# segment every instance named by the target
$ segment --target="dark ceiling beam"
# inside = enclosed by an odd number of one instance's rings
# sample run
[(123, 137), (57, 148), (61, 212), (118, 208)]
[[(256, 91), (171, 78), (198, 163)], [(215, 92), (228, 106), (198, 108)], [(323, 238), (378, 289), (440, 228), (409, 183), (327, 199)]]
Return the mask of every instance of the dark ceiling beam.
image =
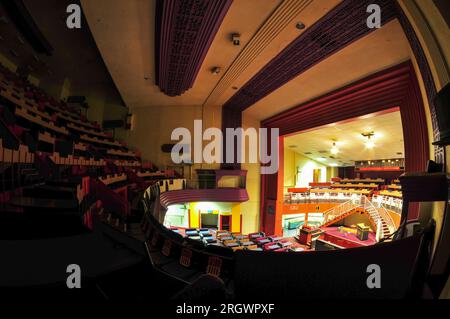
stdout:
[(233, 0), (157, 0), (156, 11), (156, 33), (155, 42), (156, 83), (167, 96), (179, 96), (192, 87), (207, 53), (226, 14)]

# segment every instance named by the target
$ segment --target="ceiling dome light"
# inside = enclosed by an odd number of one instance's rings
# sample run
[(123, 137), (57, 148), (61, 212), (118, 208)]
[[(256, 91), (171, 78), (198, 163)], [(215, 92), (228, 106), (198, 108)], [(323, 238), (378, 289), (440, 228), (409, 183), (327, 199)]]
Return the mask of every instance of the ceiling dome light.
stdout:
[(219, 67), (214, 67), (211, 69), (211, 73), (214, 75), (218, 75), (221, 71), (221, 68)]
[(296, 28), (299, 30), (302, 30), (306, 28), (305, 24), (303, 22), (299, 22), (296, 24)]
[(366, 147), (370, 149), (374, 148), (375, 147), (375, 143), (369, 138), (369, 139), (366, 143)]
[(335, 155), (339, 153), (339, 149), (337, 147), (335, 142), (334, 141), (333, 146), (331, 149), (331, 154)]
[(375, 147), (375, 143), (374, 142), (371, 138), (376, 134), (373, 131), (371, 132), (362, 133), (362, 136), (367, 137), (367, 140), (365, 144), (366, 146), (366, 148), (371, 149)]

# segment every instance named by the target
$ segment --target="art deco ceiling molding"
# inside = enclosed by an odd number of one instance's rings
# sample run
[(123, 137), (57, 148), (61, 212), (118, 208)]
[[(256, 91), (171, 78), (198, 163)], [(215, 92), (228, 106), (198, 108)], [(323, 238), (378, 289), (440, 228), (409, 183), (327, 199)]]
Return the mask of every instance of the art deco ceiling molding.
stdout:
[(367, 27), (367, 6), (374, 3), (380, 5), (382, 14), (382, 25), (396, 18), (396, 6), (392, 0), (361, 0), (357, 1), (345, 0), (297, 38), (250, 80), (232, 97), (224, 104), (224, 109), (230, 108), (242, 111), (276, 90), (313, 66), (357, 40), (376, 30)]
[[(435, 98), (437, 94), (436, 85), (424, 51), (418, 38), (413, 28), (401, 7), (398, 7), (398, 19), (400, 22), (407, 37), (417, 62), (425, 87), (430, 110), (433, 133), (434, 141), (440, 140), (440, 136), (437, 118), (435, 108)], [(435, 147), (435, 159), (439, 162), (443, 163), (444, 158), (443, 149), (439, 147)], [(441, 63), (440, 66), (445, 68), (444, 63)]]
[(180, 95), (192, 87), (202, 64), (214, 38), (233, 0), (217, 0), (213, 1), (203, 0), (157, 0), (156, 11), (156, 36), (155, 40), (156, 74), (156, 83), (164, 93), (170, 96)]
[(206, 103), (211, 103), (218, 99), (232, 84), (259, 55), (293, 20), (297, 16), (309, 6), (314, 0), (284, 0), (275, 10), (258, 31), (252, 38), (232, 64), (221, 79), (208, 98)]

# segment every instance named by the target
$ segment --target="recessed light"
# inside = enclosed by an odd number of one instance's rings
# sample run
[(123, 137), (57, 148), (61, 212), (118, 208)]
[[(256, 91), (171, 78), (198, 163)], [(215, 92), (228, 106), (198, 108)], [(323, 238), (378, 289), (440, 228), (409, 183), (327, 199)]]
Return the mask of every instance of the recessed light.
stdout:
[(306, 29), (304, 28), (306, 27), (304, 23), (300, 22), (299, 21), (296, 25), (296, 28), (300, 30)]
[(211, 69), (211, 73), (215, 75), (219, 74), (221, 70), (221, 68), (219, 67), (214, 67)]

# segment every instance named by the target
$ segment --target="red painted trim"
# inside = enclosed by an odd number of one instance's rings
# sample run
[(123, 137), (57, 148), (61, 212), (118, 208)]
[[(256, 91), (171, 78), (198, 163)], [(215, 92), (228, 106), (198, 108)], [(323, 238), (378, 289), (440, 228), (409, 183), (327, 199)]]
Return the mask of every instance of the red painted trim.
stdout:
[(240, 215), (240, 227), (239, 232), (243, 233), (242, 232), (242, 227), (243, 223), (242, 212)]
[(222, 218), (227, 217), (229, 217), (230, 223), (229, 221), (230, 225), (230, 229), (229, 230), (231, 233), (232, 229), (232, 215), (220, 215), (219, 222), (219, 230), (222, 230), (223, 222), (222, 223)]
[[(404, 135), (405, 153), (405, 168), (406, 172), (424, 171), (429, 157), (429, 140), (424, 106), (416, 75), (412, 63), (409, 61), (390, 68), (308, 102), (274, 116), (262, 122), (262, 127), (269, 128), (279, 128), (282, 136), (279, 145), (283, 145), (283, 139), (287, 135), (335, 123), (378, 112), (387, 112), (396, 107), (400, 108)], [(280, 147), (279, 156), (280, 169), (277, 174), (261, 176), (261, 230), (270, 233), (279, 228), (277, 225), (280, 212), (277, 208), (275, 214), (269, 214), (266, 209), (273, 200), (278, 208), (283, 197), (281, 183), (279, 176), (283, 177), (283, 149)], [(410, 218), (417, 218), (412, 212)], [(273, 187), (277, 187), (274, 193)]]
[(288, 188), (288, 192), (291, 193), (305, 193), (309, 191), (309, 189), (307, 188)]

